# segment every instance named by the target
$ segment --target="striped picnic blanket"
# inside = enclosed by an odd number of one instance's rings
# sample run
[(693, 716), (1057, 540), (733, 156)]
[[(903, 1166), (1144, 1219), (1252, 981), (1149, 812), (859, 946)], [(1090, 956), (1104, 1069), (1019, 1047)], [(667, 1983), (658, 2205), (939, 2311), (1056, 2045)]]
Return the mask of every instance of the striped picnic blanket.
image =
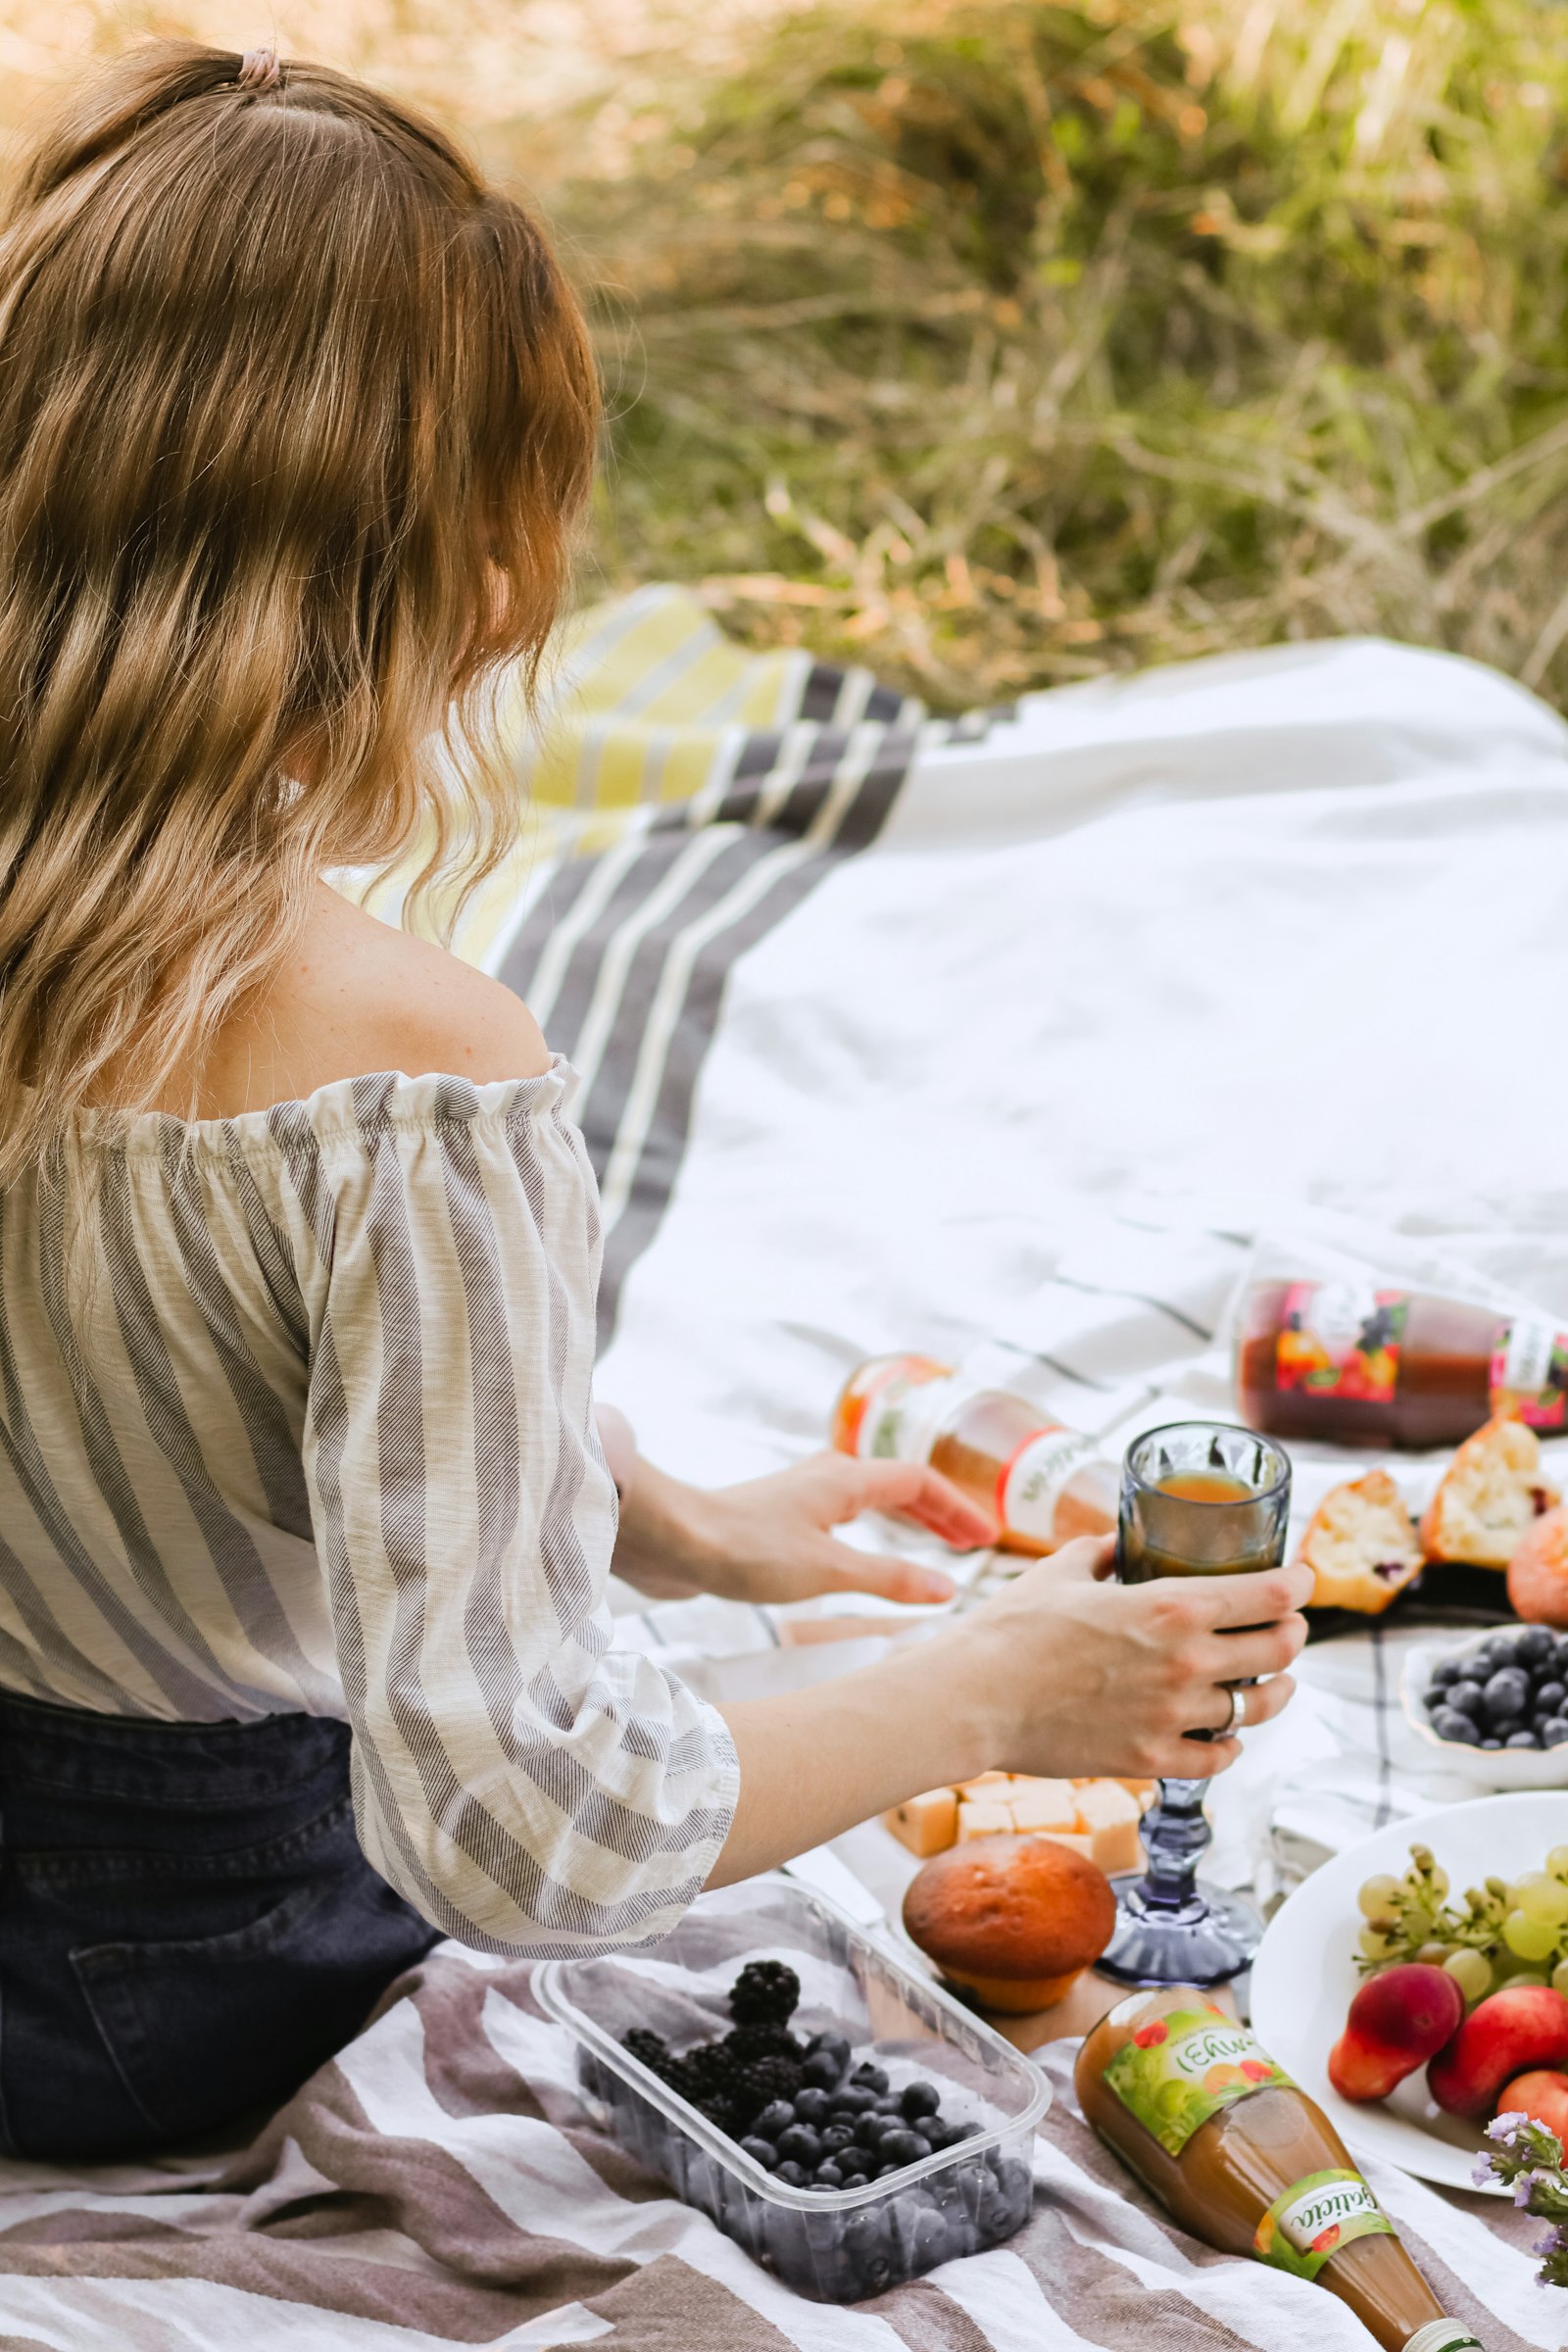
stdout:
[[(628, 1410), (649, 1452), (680, 1474), (713, 1480), (766, 1470), (819, 1443), (835, 1386), (860, 1355), (912, 1345), (1028, 1391), (1107, 1446), (1171, 1410), (1225, 1407), (1225, 1312), (1261, 1234), (1305, 1228), (1418, 1281), (1464, 1274), (1568, 1316), (1568, 1198), (1537, 1007), (1561, 1001), (1568, 730), (1538, 702), (1477, 666), (1381, 645), (1303, 647), (1057, 692), (957, 723), (799, 654), (742, 655), (683, 592), (653, 588), (572, 624), (537, 729), (499, 706), (534, 813), (529, 839), (464, 914), (460, 950), (522, 991), (583, 1078), (576, 1105), (604, 1190), (609, 1238), (600, 1393)], [(527, 1973), (441, 1946), (357, 2039), (244, 2148), (139, 2168), (74, 2172), (0, 2165), (0, 2351), (356, 2352), (362, 2347), (612, 2345), (613, 2352), (1352, 2352), (1366, 2340), (1333, 2299), (1298, 2281), (1212, 2255), (1161, 2219), (1076, 2118), (1065, 2052), (1043, 2053), (1056, 2096), (1037, 2146), (1035, 2218), (1019, 2238), (847, 2312), (801, 2303), (599, 2134), (577, 2096), (572, 2050), (530, 2001)], [(1243, 1884), (1287, 1826), (1290, 1869), (1397, 1799), (1387, 1661), (1368, 1643), (1369, 1668), (1261, 1734), (1215, 1797), (1216, 1862)], [(1494, 2352), (1561, 2344), (1556, 2299), (1535, 2291), (1522, 2216), (1374, 2169), (1374, 2181), (1435, 2284)], [(712, 1604), (651, 1612), (625, 1629), (710, 1672), (768, 1675), (783, 1652), (773, 1616)], [(1344, 1465), (1308, 1449), (1297, 1466), (1307, 1505)], [(1455, 1056), (1477, 1092), (1455, 1115)]]
[[(1218, 2256), (1178, 2230), (1139, 2195), (1073, 2108), (1068, 2053), (1044, 2053), (1054, 2096), (1036, 2144), (1034, 2219), (1006, 2247), (956, 2262), (851, 2310), (813, 2305), (792, 2294), (590, 2126), (579, 2104), (570, 2050), (530, 1999), (528, 1974), (443, 1946), (392, 1995), (379, 2018), (241, 2153), (221, 2162), (120, 2170), (63, 2190), (57, 2175), (8, 2167), (0, 2255), (0, 2345), (8, 2352), (431, 2352), (454, 2345), (527, 2348), (597, 2343), (618, 2352), (1077, 2352), (1088, 2346), (1157, 2352), (1364, 2352), (1368, 2340), (1344, 2307), (1303, 2282)], [(1539, 2226), (1501, 2206), (1481, 2219), (1401, 2176), (1368, 2168), (1412, 2251), (1454, 2314), (1471, 2322), (1493, 2352), (1547, 2343), (1522, 2244)]]

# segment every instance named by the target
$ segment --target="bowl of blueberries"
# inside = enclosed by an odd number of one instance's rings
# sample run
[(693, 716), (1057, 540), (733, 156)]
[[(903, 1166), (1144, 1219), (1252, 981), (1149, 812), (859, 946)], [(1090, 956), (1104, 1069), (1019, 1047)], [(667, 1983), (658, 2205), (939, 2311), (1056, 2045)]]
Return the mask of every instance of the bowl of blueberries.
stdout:
[(1418, 1642), (1407, 1651), (1400, 1685), (1404, 1714), (1420, 1739), (1468, 1779), (1495, 1790), (1542, 1789), (1568, 1787), (1568, 1635), (1533, 1624), (1442, 1643)]
[(1022, 2228), (1033, 2208), (1031, 2142), (1051, 2090), (1039, 2069), (814, 1890), (779, 1874), (701, 1897), (669, 1937), (650, 1949), (544, 1964), (532, 1978), (542, 2007), (576, 2038), (578, 2076), (589, 2111), (620, 2143), (799, 2294), (829, 2303), (859, 2302), (955, 2257), (998, 2245)]

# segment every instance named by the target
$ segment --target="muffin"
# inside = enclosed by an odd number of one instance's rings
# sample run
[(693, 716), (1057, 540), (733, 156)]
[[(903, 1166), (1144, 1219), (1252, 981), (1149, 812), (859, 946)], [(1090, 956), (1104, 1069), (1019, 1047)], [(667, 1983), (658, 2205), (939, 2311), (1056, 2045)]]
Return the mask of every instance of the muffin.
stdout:
[(1055, 2004), (1108, 1944), (1115, 1927), (1116, 1903), (1105, 1874), (1090, 1858), (1048, 1837), (999, 1836), (966, 1841), (925, 1863), (906, 1891), (903, 1914), (906, 1931), (949, 1982), (972, 1993), (983, 2006), (1008, 2014), (1028, 2014)]
[(1411, 1517), (1392, 1477), (1380, 1470), (1335, 1487), (1322, 1498), (1303, 1535), (1298, 1558), (1312, 1568), (1315, 1580), (1310, 1605), (1343, 1607), (1368, 1614), (1382, 1613), (1422, 1569), (1424, 1556)]
[(1560, 1505), (1533, 1521), (1511, 1558), (1507, 1572), (1507, 1589), (1510, 1601), (1521, 1620), (1568, 1629), (1568, 1506)]
[(1419, 1534), (1428, 1559), (1469, 1563), (1505, 1570), (1534, 1521), (1561, 1500), (1557, 1491), (1544, 1480), (1538, 1437), (1531, 1428), (1514, 1419), (1494, 1418), (1462, 1444), (1422, 1520)]

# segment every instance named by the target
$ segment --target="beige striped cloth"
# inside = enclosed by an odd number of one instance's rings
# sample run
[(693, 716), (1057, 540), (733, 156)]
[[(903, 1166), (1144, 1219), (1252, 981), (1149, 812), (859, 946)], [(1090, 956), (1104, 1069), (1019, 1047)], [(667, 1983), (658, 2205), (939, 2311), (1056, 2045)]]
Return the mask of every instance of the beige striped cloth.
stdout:
[(539, 1953), (639, 1941), (668, 1931), (710, 1872), (732, 1815), (739, 1771), (722, 1719), (652, 1659), (614, 1651), (605, 1595), (616, 1512), (589, 1403), (601, 1233), (595, 1182), (567, 1107), (570, 1074), (560, 1061), (546, 1076), (477, 1088), (459, 1078), (364, 1077), (326, 1086), (307, 1102), (193, 1126), (154, 1113), (93, 1138), (92, 1279), (73, 1294), (61, 1186), (37, 1177), (0, 1198), (0, 1682), (77, 1708), (174, 1720), (246, 1719), (300, 1709), (350, 1723), (358, 1835), (369, 1860), (428, 1920), (459, 1939), (496, 1951)]
[[(1084, 2124), (1072, 2100), (1070, 2047), (1041, 2053), (1055, 2097), (1034, 2147), (1034, 2217), (1006, 2245), (954, 2262), (850, 2309), (799, 2298), (602, 2133), (580, 2100), (572, 2043), (534, 2004), (527, 1971), (446, 1946), (433, 1953), (367, 2031), (236, 2156), (69, 2177), (41, 2168), (0, 2167), (0, 2352), (446, 2352), (459, 2345), (513, 2352), (596, 2344), (611, 2352), (1369, 2352), (1370, 2339), (1347, 2309), (1317, 2285), (1213, 2252), (1163, 2217)], [(1541, 2352), (1563, 2341), (1562, 2296), (1536, 2289), (1528, 2243), (1541, 2225), (1503, 2201), (1440, 2192), (1371, 2164), (1367, 2174), (1441, 2300), (1494, 2352)]]

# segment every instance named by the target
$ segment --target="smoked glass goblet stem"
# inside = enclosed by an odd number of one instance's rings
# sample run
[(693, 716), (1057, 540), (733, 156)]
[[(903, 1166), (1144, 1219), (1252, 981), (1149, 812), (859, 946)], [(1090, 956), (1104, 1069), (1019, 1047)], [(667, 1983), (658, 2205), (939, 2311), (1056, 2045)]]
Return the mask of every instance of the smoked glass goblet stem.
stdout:
[[(1123, 1463), (1118, 1525), (1118, 1575), (1128, 1583), (1156, 1577), (1227, 1575), (1275, 1566), (1284, 1558), (1292, 1470), (1282, 1447), (1236, 1425), (1193, 1421), (1150, 1431), (1130, 1446)], [(1100, 1968), (1122, 1982), (1152, 1985), (1184, 1983), (1208, 1987), (1227, 1982), (1249, 1967), (1263, 1933), (1257, 1915), (1240, 1898), (1198, 1878), (1198, 1865), (1213, 1837), (1203, 1814), (1203, 1780), (1166, 1778), (1143, 1823), (1147, 1869), (1112, 1880), (1118, 1906), (1117, 1928)]]

